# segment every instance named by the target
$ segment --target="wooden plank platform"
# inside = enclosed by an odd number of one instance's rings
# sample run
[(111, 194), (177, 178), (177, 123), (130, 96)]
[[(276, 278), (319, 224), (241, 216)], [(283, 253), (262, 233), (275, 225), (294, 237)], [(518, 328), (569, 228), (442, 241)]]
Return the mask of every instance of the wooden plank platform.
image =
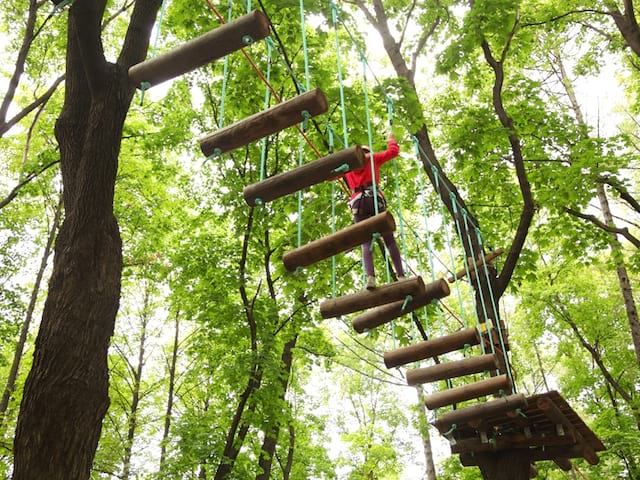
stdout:
[[(490, 409), (485, 409), (486, 415), (480, 420), (465, 422), (473, 417), (461, 418), (447, 437), (450, 441), (452, 453), (461, 455), (461, 461), (473, 466), (473, 453), (498, 452), (502, 450), (525, 449), (531, 454), (532, 461), (553, 460), (562, 468), (567, 466), (567, 460), (573, 458), (585, 458), (591, 465), (598, 462), (597, 452), (603, 451), (607, 448), (556, 390), (526, 398), (526, 404), (520, 404), (518, 412), (503, 409), (492, 413)], [(451, 418), (447, 419), (454, 411), (442, 415), (444, 422), (434, 421), (441, 431), (452, 427)], [(552, 419), (547, 412), (549, 403), (562, 414), (560, 418)]]

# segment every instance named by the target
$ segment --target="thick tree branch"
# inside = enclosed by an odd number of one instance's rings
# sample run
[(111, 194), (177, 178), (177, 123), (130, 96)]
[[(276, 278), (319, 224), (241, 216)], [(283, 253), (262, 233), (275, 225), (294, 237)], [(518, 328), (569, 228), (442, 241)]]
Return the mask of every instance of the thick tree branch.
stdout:
[(627, 228), (617, 228), (606, 224), (593, 215), (587, 214), (582, 213), (570, 208), (566, 207), (565, 206), (564, 211), (571, 215), (588, 221), (592, 223), (599, 228), (607, 232), (620, 235), (627, 239), (631, 243), (637, 248), (640, 248), (640, 240), (631, 234)]
[(609, 185), (617, 191), (620, 196), (632, 209), (638, 213), (640, 213), (640, 204), (618, 180), (614, 178), (604, 176), (597, 179), (598, 182), (603, 183)]
[[(501, 123), (508, 133), (508, 137), (512, 152), (513, 161), (523, 201), (523, 205), (517, 229), (510, 248), (497, 281), (497, 295), (499, 298), (505, 290), (513, 274), (519, 257), (526, 240), (535, 211), (532, 193), (526, 170), (519, 138), (515, 130), (512, 119), (507, 113), (502, 101), (502, 91), (504, 80), (503, 61), (497, 61), (493, 56), (487, 41), (483, 40), (481, 45), (486, 60), (493, 70), (495, 77), (493, 92), (493, 103), (494, 109)], [(501, 54), (502, 59), (506, 58), (508, 42)]]
[(69, 23), (74, 25), (78, 50), (82, 60), (82, 64), (88, 87), (94, 97), (104, 89), (108, 80), (107, 65), (101, 39), (101, 17), (105, 7), (106, 0), (96, 0), (92, 2), (74, 2), (70, 8)]

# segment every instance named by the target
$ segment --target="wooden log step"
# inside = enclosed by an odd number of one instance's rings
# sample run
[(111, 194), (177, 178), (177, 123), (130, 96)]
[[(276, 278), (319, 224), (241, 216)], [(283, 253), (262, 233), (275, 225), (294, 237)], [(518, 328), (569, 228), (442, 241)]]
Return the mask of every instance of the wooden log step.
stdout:
[(455, 275), (450, 275), (447, 280), (450, 284), (466, 276), (468, 270), (472, 280), (475, 276), (475, 271), (477, 268), (480, 272), (480, 268), (485, 264), (490, 264), (493, 260), (504, 252), (504, 248), (499, 248), (488, 253), (484, 258), (480, 258), (476, 260), (475, 265), (471, 257), (467, 257), (467, 268), (459, 270)]
[(330, 318), (351, 313), (380, 305), (405, 299), (408, 295), (417, 296), (423, 293), (425, 288), (424, 283), (421, 277), (417, 276), (401, 280), (388, 284), (382, 285), (373, 290), (362, 290), (352, 294), (324, 301), (320, 305), (320, 311), (323, 318)]
[(348, 169), (340, 171), (345, 172), (362, 168), (365, 163), (364, 153), (361, 147), (358, 145), (353, 147), (339, 151), (291, 170), (277, 174), (262, 181), (248, 186), (243, 189), (243, 196), (248, 205), (253, 206), (265, 203), (318, 183), (334, 178), (339, 174), (336, 170), (346, 165)]
[(478, 419), (485, 419), (504, 414), (508, 412), (526, 408), (527, 402), (525, 395), (521, 393), (507, 396), (444, 413), (440, 415), (433, 423), (441, 434), (449, 431), (454, 424), (459, 427), (465, 424)]
[(591, 465), (595, 465), (598, 463), (599, 459), (593, 448), (591, 446), (582, 435), (554, 402), (551, 398), (543, 397), (538, 399), (536, 403), (539, 409), (554, 423), (562, 426), (564, 430), (578, 445), (581, 449), (581, 453), (580, 456), (586, 459)]
[(370, 241), (374, 233), (386, 234), (395, 231), (395, 222), (392, 216), (387, 210), (374, 216), (349, 226), (339, 231), (311, 242), (298, 248), (285, 253), (283, 257), (283, 263), (288, 271), (293, 272), (299, 267), (304, 267), (346, 251)]
[(391, 368), (444, 354), (456, 350), (462, 349), (466, 346), (472, 346), (480, 344), (479, 334), (476, 328), (470, 327), (448, 335), (417, 343), (417, 344), (384, 353), (384, 362), (387, 368)]
[(441, 363), (427, 367), (413, 369), (406, 371), (407, 384), (411, 386), (419, 384), (432, 382), (457, 377), (488, 371), (497, 371), (500, 367), (500, 363), (495, 354), (485, 354), (471, 357), (460, 360)]
[(352, 326), (359, 334), (389, 322), (394, 319), (409, 313), (429, 304), (434, 300), (446, 297), (451, 293), (447, 283), (444, 279), (440, 279), (425, 285), (425, 293), (417, 297), (407, 303), (403, 300), (378, 307), (357, 316), (352, 319)]
[(222, 154), (277, 132), (301, 122), (306, 118), (314, 117), (327, 111), (328, 105), (325, 95), (320, 89), (314, 89), (262, 111), (221, 129), (199, 140), (201, 151), (207, 156)]
[(512, 387), (507, 375), (500, 375), (469, 384), (441, 391), (424, 396), (424, 402), (428, 409), (433, 410), (443, 406), (456, 404), (465, 401), (493, 394), (498, 394), (501, 390), (506, 393), (510, 393)]
[(128, 72), (130, 82), (138, 88), (144, 83), (145, 88), (155, 85), (193, 70), (208, 63), (225, 56), (269, 35), (269, 20), (263, 12), (256, 10), (230, 22), (155, 57), (132, 66)]

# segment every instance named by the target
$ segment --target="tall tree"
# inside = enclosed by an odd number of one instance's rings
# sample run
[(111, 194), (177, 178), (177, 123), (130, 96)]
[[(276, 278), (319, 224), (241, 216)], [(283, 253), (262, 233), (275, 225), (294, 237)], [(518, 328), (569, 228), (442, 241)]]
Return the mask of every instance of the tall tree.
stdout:
[(92, 2), (79, 1), (72, 4), (68, 12), (65, 98), (64, 105), (56, 123), (55, 131), (60, 147), (65, 216), (56, 245), (53, 270), (47, 299), (36, 343), (33, 365), (25, 385), (15, 437), (13, 478), (17, 480), (38, 478), (61, 479), (84, 479), (88, 477), (100, 434), (101, 423), (109, 404), (107, 352), (119, 303), (122, 262), (122, 246), (117, 222), (113, 213), (114, 190), (123, 126), (135, 89), (128, 80), (127, 69), (145, 58), (153, 25), (161, 0), (135, 2), (116, 64), (105, 59), (101, 28), (107, 1)]

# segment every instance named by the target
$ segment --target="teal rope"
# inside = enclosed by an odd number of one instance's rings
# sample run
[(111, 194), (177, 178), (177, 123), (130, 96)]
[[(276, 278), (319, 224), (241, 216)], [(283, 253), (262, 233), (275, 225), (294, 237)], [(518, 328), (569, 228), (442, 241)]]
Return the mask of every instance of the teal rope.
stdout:
[(305, 19), (304, 0), (300, 0), (300, 8), (301, 26), (301, 30), (303, 46), (304, 61), (305, 73), (306, 91), (310, 91), (310, 79), (309, 64), (307, 44), (306, 34)]
[(361, 57), (363, 68), (363, 85), (365, 109), (366, 124), (367, 126), (368, 141), (370, 152), (369, 156), (372, 179), (374, 206), (374, 211), (376, 215), (379, 213), (379, 207), (377, 199), (377, 184), (375, 174), (375, 169), (373, 145), (372, 136), (371, 119), (369, 107), (366, 67), (366, 58), (363, 54)]
[[(271, 75), (273, 48), (273, 41), (269, 35), (266, 39), (267, 47), (267, 52), (268, 58), (266, 75), (267, 85), (265, 89), (264, 102), (264, 107), (265, 111), (269, 107), (271, 95), (271, 90), (269, 87)], [(263, 137), (261, 144), (260, 178), (260, 182), (265, 178), (267, 143), (267, 137)]]
[[(167, 0), (163, 0), (161, 6), (160, 12), (158, 20), (158, 26), (155, 37), (151, 55), (152, 59), (155, 55), (157, 48), (158, 41), (160, 36), (161, 30), (164, 14), (166, 3)], [(141, 94), (140, 105), (143, 105), (144, 101), (145, 90), (149, 88), (149, 82), (141, 82)]]
[[(331, 182), (331, 230), (333, 234), (336, 230), (336, 198), (335, 182)], [(335, 298), (337, 293), (336, 284), (336, 257), (335, 255), (331, 257), (332, 263), (332, 298)], [(333, 153), (334, 149), (334, 133), (332, 127), (328, 124), (329, 144), (329, 153)]]
[(456, 288), (459, 305), (461, 306), (461, 314), (463, 321), (463, 323), (467, 328), (468, 324), (465, 317), (463, 306), (462, 297), (459, 284), (456, 277), (455, 270), (455, 263), (451, 245), (450, 231), (445, 226), (444, 204), (442, 200), (442, 195), (440, 187), (439, 174), (437, 168), (433, 167), (432, 168), (435, 180), (435, 187), (440, 199), (440, 214), (442, 219), (442, 223), (445, 233), (446, 241), (451, 264), (454, 277)]
[[(220, 110), (220, 127), (224, 126), (225, 120), (225, 104), (226, 94), (229, 72), (229, 66), (230, 56), (226, 55), (224, 60), (223, 69), (223, 78), (221, 91)], [(228, 11), (227, 24), (232, 20), (232, 7), (233, 5), (232, 0), (228, 0)]]
[(334, 31), (336, 54), (339, 85), (340, 99), (342, 123), (344, 143), (345, 147), (349, 144), (348, 137), (348, 133), (346, 115), (346, 111), (344, 90), (342, 69), (339, 38), (337, 26), (338, 21), (337, 18), (337, 7), (333, 0), (331, 0), (332, 21), (334, 25)]
[[(463, 218), (463, 222), (467, 233), (467, 245), (471, 254), (471, 258), (473, 270), (476, 279), (480, 280), (479, 279), (476, 256), (473, 247), (469, 233), (468, 217), (466, 209), (462, 208), (461, 213)], [(489, 320), (485, 300), (483, 295), (480, 295), (481, 306), (485, 322), (486, 324)], [(462, 234), (460, 229), (459, 222), (456, 215), (456, 226), (458, 229), (458, 233), (461, 242), (464, 246), (465, 241), (462, 237)], [(470, 272), (466, 272), (470, 281), (471, 279)], [(467, 269), (468, 265), (465, 258), (465, 269)], [(492, 352), (493, 350), (493, 342), (491, 341)]]
[[(510, 364), (507, 358), (507, 352), (505, 344), (504, 337), (499, 321), (494, 326), (497, 330), (501, 348), (504, 353), (506, 370), (508, 377), (511, 381), (513, 388), (513, 393), (516, 393), (516, 384), (512, 374)], [(491, 285), (489, 280), (488, 271), (485, 259), (483, 256), (482, 261), (484, 269), (485, 277), (489, 290), (490, 299), (495, 312), (497, 312), (497, 307)], [(475, 231), (477, 236), (478, 244), (482, 247), (483, 243), (479, 228), (475, 227)]]

